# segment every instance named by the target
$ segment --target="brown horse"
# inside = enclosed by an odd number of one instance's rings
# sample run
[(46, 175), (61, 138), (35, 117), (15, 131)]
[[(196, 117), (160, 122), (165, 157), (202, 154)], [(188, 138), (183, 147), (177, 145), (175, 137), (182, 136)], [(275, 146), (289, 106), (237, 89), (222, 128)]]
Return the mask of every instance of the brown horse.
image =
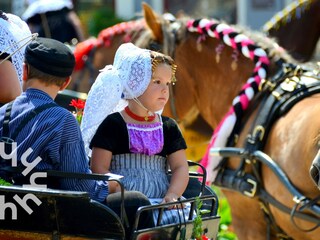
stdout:
[(76, 60), (76, 65), (75, 70), (72, 76), (72, 81), (68, 88), (76, 91), (88, 93), (91, 86), (99, 73), (99, 70), (104, 68), (107, 65), (113, 63), (113, 59), (116, 51), (121, 44), (126, 42), (135, 41), (146, 27), (143, 19), (138, 20), (123, 22), (110, 27), (103, 30), (99, 33), (97, 38), (90, 38), (76, 45), (74, 52)]
[(313, 57), (320, 34), (320, 0), (297, 0), (272, 17), (263, 27), (263, 31), (267, 33), (270, 36), (276, 38), (280, 46), (284, 47), (295, 59), (301, 62), (305, 62), (310, 60)]
[[(231, 118), (225, 118), (229, 124), (237, 117), (228, 139), (236, 143), (235, 148), (210, 149), (212, 155), (218, 153), (226, 157), (233, 155), (226, 162), (222, 161), (218, 167), (219, 173), (215, 180), (210, 168), (208, 173), (209, 179), (220, 185), (231, 207), (232, 215), (232, 224), (239, 239), (320, 239), (320, 206), (316, 204), (319, 200), (319, 158), (315, 157), (319, 150), (320, 126), (318, 119), (320, 112), (320, 95), (317, 81), (318, 75), (310, 74), (295, 65), (286, 53), (279, 48), (277, 44), (260, 34), (251, 32), (242, 34), (226, 24), (213, 20), (199, 20), (187, 19), (169, 23), (156, 15), (150, 7), (144, 5), (145, 20), (150, 29), (149, 39), (163, 45), (166, 53), (171, 53), (178, 65), (177, 76), (178, 82), (174, 98), (181, 118), (188, 112), (188, 108), (196, 108), (213, 129), (222, 130), (225, 125), (218, 125), (226, 113), (232, 113)], [(316, 90), (305, 91), (311, 94), (304, 95), (300, 90), (310, 88), (299, 81), (309, 79), (316, 86)], [(318, 185), (317, 187), (308, 173), (314, 159), (314, 166), (311, 172)], [(188, 96), (194, 96), (195, 103), (188, 102)], [(276, 105), (276, 110), (262, 111)], [(148, 47), (147, 37), (143, 36), (147, 42), (139, 46)], [(300, 92), (291, 96), (290, 92)], [(227, 180), (228, 185), (221, 184)], [(291, 64), (283, 64), (289, 60)], [(233, 101), (233, 107), (228, 111)], [(252, 133), (251, 126), (255, 127)], [(276, 118), (272, 113), (276, 112)]]

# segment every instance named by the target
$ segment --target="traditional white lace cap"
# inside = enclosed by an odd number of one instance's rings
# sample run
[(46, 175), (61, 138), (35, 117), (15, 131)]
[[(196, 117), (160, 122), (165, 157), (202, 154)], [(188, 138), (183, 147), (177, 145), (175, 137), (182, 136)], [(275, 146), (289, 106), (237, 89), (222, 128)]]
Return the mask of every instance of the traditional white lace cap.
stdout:
[(7, 20), (0, 18), (0, 52), (4, 52), (10, 55), (13, 54), (11, 58), (21, 84), (22, 84), (22, 76), (24, 57), (26, 43), (33, 38), (30, 31), (28, 25), (17, 16), (12, 14), (6, 13), (2, 13), (9, 19)]
[(101, 122), (112, 112), (121, 110), (126, 104), (120, 99), (133, 99), (142, 95), (147, 88), (151, 80), (152, 70), (150, 50), (138, 48), (131, 43), (125, 43), (119, 47), (115, 55), (114, 64), (112, 65), (107, 65), (101, 72), (92, 86), (88, 94), (84, 111), (84, 114), (81, 125), (81, 129), (87, 154), (91, 156), (91, 150), (88, 148), (92, 138)]
[(142, 95), (147, 88), (151, 80), (152, 70), (150, 50), (138, 48), (134, 44), (130, 43), (125, 43), (120, 46), (115, 55), (114, 66), (118, 71), (119, 76), (122, 82), (124, 87), (123, 92), (123, 99), (131, 99), (136, 98)]

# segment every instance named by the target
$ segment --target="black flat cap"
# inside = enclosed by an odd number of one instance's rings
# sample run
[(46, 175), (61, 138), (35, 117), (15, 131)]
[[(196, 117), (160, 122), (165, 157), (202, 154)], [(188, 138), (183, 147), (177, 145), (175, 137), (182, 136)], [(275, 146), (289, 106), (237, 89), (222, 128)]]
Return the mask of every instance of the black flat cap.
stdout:
[(35, 68), (43, 72), (54, 76), (61, 77), (67, 77), (71, 75), (75, 65), (75, 59), (73, 54), (69, 48), (61, 42), (53, 39), (45, 38), (38, 37), (37, 39), (33, 41), (26, 47), (25, 54), (25, 58), (27, 63), (31, 65)]

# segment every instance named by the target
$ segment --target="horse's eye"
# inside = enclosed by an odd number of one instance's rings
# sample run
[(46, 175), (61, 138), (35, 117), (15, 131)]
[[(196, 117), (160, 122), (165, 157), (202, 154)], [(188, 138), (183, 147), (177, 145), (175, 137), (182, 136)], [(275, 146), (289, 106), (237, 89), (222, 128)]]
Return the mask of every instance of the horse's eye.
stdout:
[(169, 86), (174, 84), (170, 81), (171, 82), (167, 82), (166, 85)]

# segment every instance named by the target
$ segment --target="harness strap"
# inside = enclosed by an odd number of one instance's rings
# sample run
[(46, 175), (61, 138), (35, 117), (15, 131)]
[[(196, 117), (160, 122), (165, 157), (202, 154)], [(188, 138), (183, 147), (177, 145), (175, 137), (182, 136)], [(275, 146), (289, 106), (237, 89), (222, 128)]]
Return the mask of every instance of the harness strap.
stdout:
[(2, 138), (6, 138), (4, 139), (11, 137), (12, 140), (16, 140), (15, 139), (19, 133), (25, 126), (25, 125), (37, 115), (43, 111), (49, 108), (59, 106), (55, 103), (50, 103), (42, 105), (34, 109), (26, 116), (15, 130), (14, 132), (10, 137), (9, 131), (10, 133), (9, 125), (13, 101), (9, 103), (8, 104), (6, 110), (4, 119), (3, 124), (3, 131)]
[[(251, 196), (242, 191), (244, 189), (238, 189), (233, 186), (236, 184), (226, 184), (229, 182), (234, 181), (236, 175), (239, 178), (243, 177), (243, 179), (237, 179), (237, 181), (245, 181), (245, 175), (239, 175), (238, 170), (220, 169), (216, 179), (225, 179), (220, 186), (232, 189), (237, 191), (241, 190), (241, 193), (250, 197), (257, 197), (262, 205), (266, 217), (268, 217), (268, 224), (272, 223), (272, 227), (276, 225), (272, 213), (268, 210), (269, 204), (270, 204), (276, 207), (280, 210), (290, 215), (292, 220), (297, 217), (316, 224), (316, 226), (311, 229), (305, 230), (303, 231), (310, 231), (320, 226), (320, 221), (319, 217), (320, 213), (320, 206), (314, 204), (320, 199), (319, 196), (312, 200), (310, 200), (302, 195), (291, 183), (277, 163), (261, 151), (257, 151), (254, 153), (250, 153), (244, 149), (238, 148), (224, 148), (211, 151), (211, 154), (217, 154), (224, 157), (241, 157), (247, 159), (253, 159), (269, 167), (294, 197), (294, 201), (301, 206), (297, 212), (297, 206), (291, 209), (281, 203), (271, 196), (256, 179), (257, 176), (251, 176), (252, 186), (252, 190), (248, 190), (253, 193)], [(250, 187), (247, 183), (244, 187), (248, 188)], [(309, 212), (301, 212), (304, 210), (309, 210)], [(278, 234), (285, 234), (280, 231)], [(225, 176), (221, 176), (221, 174), (225, 174)], [(274, 227), (272, 228), (276, 229), (278, 228)]]
[(45, 104), (38, 107), (34, 109), (26, 116), (15, 130), (13, 134), (11, 136), (12, 139), (15, 140), (17, 136), (30, 120), (31, 120), (37, 115), (43, 111), (49, 108), (55, 107), (58, 106), (57, 104), (52, 102), (52, 103)]
[(13, 101), (9, 102), (11, 103), (8, 103), (6, 110), (4, 119), (3, 124), (3, 136), (8, 136), (9, 134), (9, 124), (11, 112), (12, 107), (13, 103)]
[(317, 93), (320, 93), (320, 87), (319, 82), (317, 82), (313, 84), (308, 86), (307, 88), (300, 90), (302, 91), (298, 94), (296, 94), (289, 99), (288, 98), (286, 102), (284, 102), (280, 108), (279, 112), (279, 116), (281, 116), (287, 113), (287, 111), (291, 109), (293, 105), (297, 104), (296, 103), (304, 98), (305, 98)]
[(225, 168), (224, 169), (220, 169), (214, 182), (216, 186), (224, 187), (238, 191), (247, 196), (252, 197), (256, 196), (258, 191), (260, 190), (260, 185), (255, 183), (258, 181), (256, 181), (254, 176), (250, 174), (246, 173), (243, 175), (239, 176), (237, 170), (233, 170)]
[[(282, 211), (290, 215), (292, 213), (292, 209), (291, 209), (284, 205), (273, 197), (266, 191), (264, 189), (260, 189), (259, 193), (259, 197), (262, 199), (266, 199), (267, 202), (276, 207)], [(301, 219), (320, 225), (320, 221), (318, 217), (317, 216), (313, 216), (300, 212), (295, 212), (295, 215)]]
[[(6, 154), (12, 152), (12, 147), (11, 145), (15, 140), (17, 136), (29, 121), (35, 117), (36, 115), (49, 108), (59, 106), (55, 103), (51, 103), (45, 104), (34, 109), (25, 117), (15, 130), (13, 134), (10, 137), (10, 130), (9, 125), (11, 114), (11, 112), (14, 101), (8, 103), (6, 110), (5, 115), (3, 122), (3, 133), (1, 137), (0, 141), (4, 142), (4, 145)], [(0, 177), (7, 181), (12, 182), (13, 180), (13, 173), (14, 171), (12, 166), (11, 161), (9, 161), (0, 157)], [(8, 148), (11, 147), (11, 149)]]
[[(3, 135), (1, 139), (4, 143), (4, 150), (7, 155), (10, 151), (9, 147), (12, 142), (12, 140), (8, 137), (9, 135), (9, 127), (10, 115), (13, 103), (13, 101), (9, 103), (8, 104), (6, 110), (4, 119), (3, 124)], [(0, 162), (3, 163), (5, 161), (1, 156), (0, 158)]]
[(320, 86), (319, 82), (315, 82), (315, 83), (307, 85), (301, 85), (291, 92), (286, 91), (280, 84), (275, 91), (274, 89), (273, 94), (269, 94), (265, 103), (261, 105), (256, 119), (252, 127), (251, 133), (247, 139), (246, 149), (251, 152), (258, 150), (263, 149), (269, 131), (274, 121), (291, 109), (296, 103), (303, 99), (312, 95), (320, 92)]
[(275, 233), (276, 237), (282, 240), (289, 239), (293, 239), (287, 235), (276, 223), (276, 221), (271, 213), (269, 204), (266, 203), (262, 201), (259, 201), (260, 206), (264, 215), (264, 218), (267, 224), (267, 240), (271, 240), (271, 235), (272, 229)]

